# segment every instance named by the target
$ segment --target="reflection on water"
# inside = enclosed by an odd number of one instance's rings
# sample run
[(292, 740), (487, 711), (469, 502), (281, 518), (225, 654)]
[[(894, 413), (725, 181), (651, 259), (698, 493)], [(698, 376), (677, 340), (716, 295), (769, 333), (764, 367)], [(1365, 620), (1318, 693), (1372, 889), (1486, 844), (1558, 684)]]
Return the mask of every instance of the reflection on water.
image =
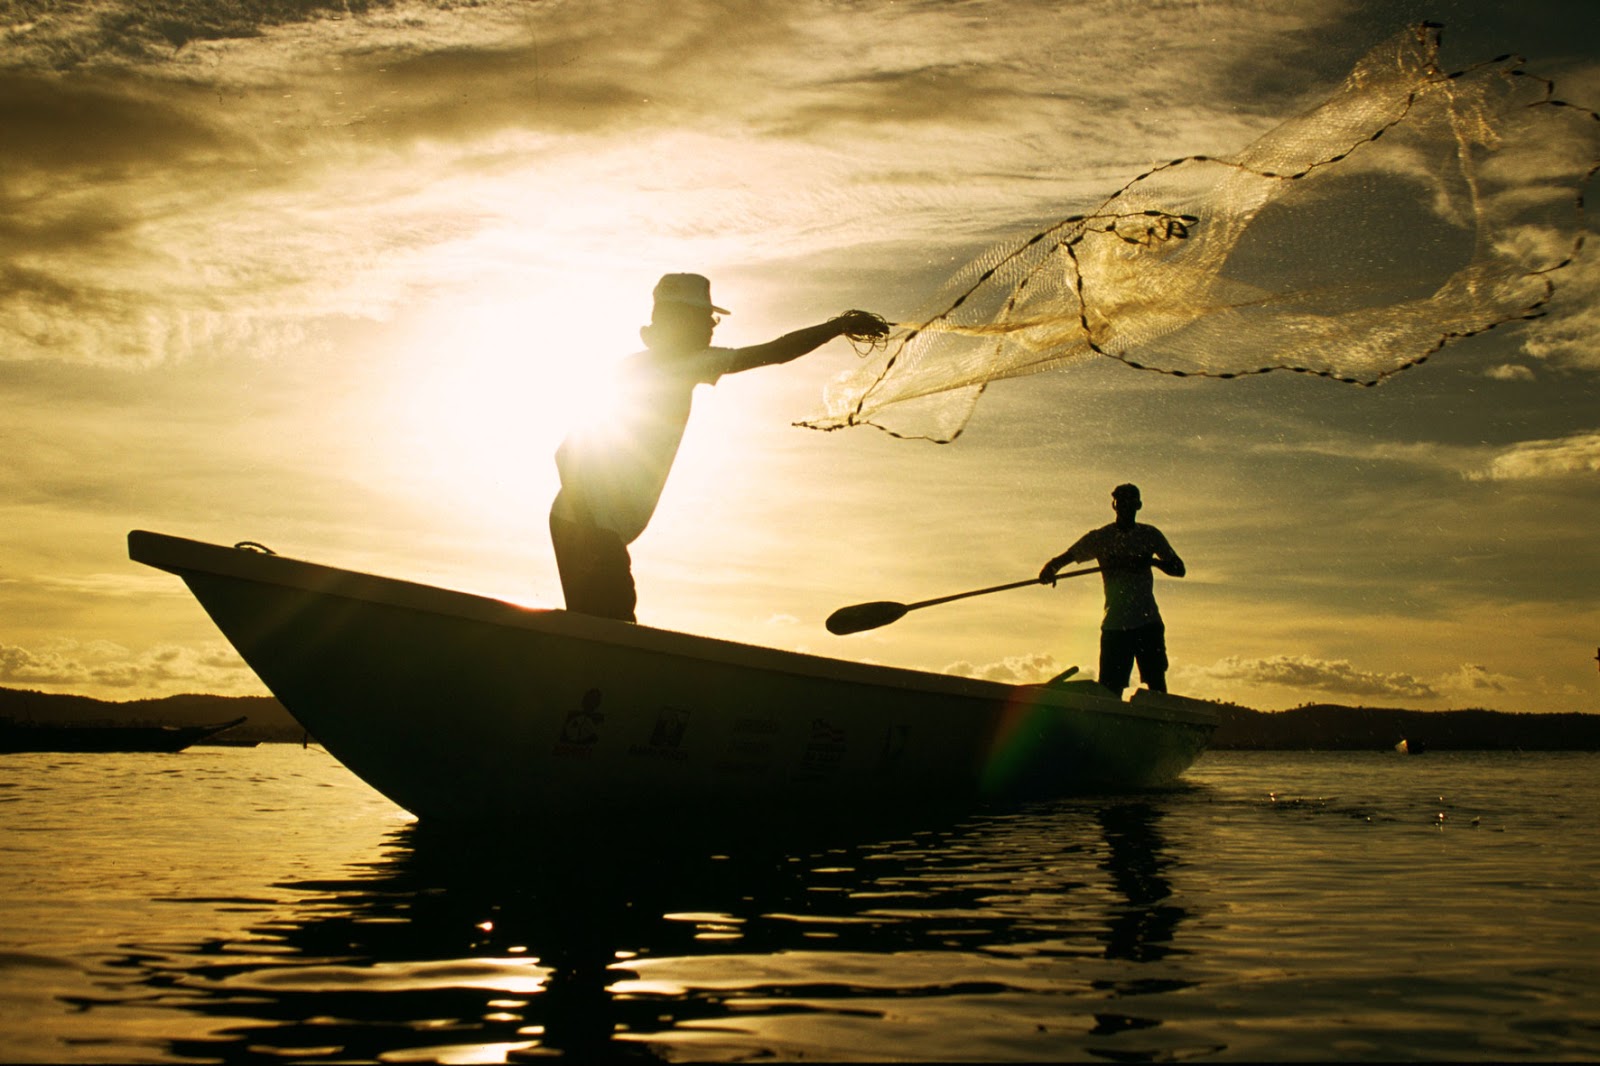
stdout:
[(559, 1056), (578, 1059), (775, 1060), (1512, 1060), (1593, 1059), (1600, 1037), (1600, 923), (1593, 886), (1600, 880), (1600, 754), (1226, 753), (1206, 756), (1179, 790), (860, 822), (729, 827), (714, 836), (687, 830), (465, 840), (428, 835), (322, 753), (281, 745), (170, 756), (20, 757), (0, 769), (0, 1061), (489, 1062)]
[[(1133, 1007), (1139, 997), (1187, 986), (1170, 964), (1151, 977), (1139, 969), (1181, 953), (1185, 909), (1175, 901), (1167, 874), (1174, 861), (1162, 832), (1162, 795), (1087, 800), (812, 832), (796, 844), (794, 827), (748, 827), (723, 838), (548, 840), (533, 845), (437, 838), (412, 825), (394, 831), (381, 858), (337, 880), (302, 880), (276, 885), (292, 899), (243, 937), (131, 946), (108, 966), (107, 994), (79, 999), (81, 1008), (160, 1007), (210, 1018), (203, 1034), (165, 1042), (168, 1057), (231, 1060), (497, 1061), (562, 1053), (582, 1059), (807, 1057), (1032, 1058), (1051, 1046), (1054, 1055), (1144, 1059), (1218, 1049), (1138, 1042), (1161, 1023)], [(961, 1018), (1007, 1017), (963, 1035)]]
[(1106, 936), (1106, 955), (1141, 962), (1160, 960), (1171, 952), (1175, 931), (1185, 915), (1182, 909), (1166, 902), (1171, 895), (1171, 886), (1162, 873), (1170, 861), (1158, 829), (1158, 810), (1147, 803), (1127, 803), (1101, 808), (1094, 813), (1108, 848), (1101, 866), (1108, 874), (1115, 889), (1128, 902), (1113, 915)]

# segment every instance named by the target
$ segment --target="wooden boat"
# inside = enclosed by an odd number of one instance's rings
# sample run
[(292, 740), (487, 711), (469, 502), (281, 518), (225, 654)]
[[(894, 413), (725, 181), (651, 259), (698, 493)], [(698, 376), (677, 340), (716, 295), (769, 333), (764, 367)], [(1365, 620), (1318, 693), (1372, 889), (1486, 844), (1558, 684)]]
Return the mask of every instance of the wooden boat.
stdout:
[(176, 753), (246, 721), (241, 717), (228, 722), (195, 726), (76, 723), (39, 723), (0, 718), (0, 753), (49, 752), (104, 753), (115, 752), (149, 752)]
[(232, 548), (136, 530), (128, 535), (131, 559), (178, 575), (250, 666), (305, 729), (360, 778), (426, 823), (753, 810), (828, 804), (922, 802), (934, 797), (1037, 796), (1169, 784), (1200, 755), (1218, 720), (1208, 704), (1143, 689), (1125, 703), (1093, 681), (1021, 686), (844, 661), (689, 635), (556, 610), (526, 608), (494, 599), (280, 557), (248, 543)]

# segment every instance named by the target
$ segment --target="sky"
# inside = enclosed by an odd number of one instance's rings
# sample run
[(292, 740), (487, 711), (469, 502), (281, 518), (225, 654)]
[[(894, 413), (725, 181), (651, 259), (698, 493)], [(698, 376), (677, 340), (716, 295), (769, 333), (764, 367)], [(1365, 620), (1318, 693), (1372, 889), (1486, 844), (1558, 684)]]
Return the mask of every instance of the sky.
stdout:
[[(1093, 205), (1154, 163), (1188, 154), (1225, 155), (1325, 96), (1368, 49), (1424, 17), (1442, 23), (1446, 67), (1516, 51), (1572, 101), (1600, 107), (1600, 15), (1589, 0), (1069, 2), (860, 0), (384, 3), (10, 2), (0, 8), (0, 685), (123, 700), (183, 692), (264, 693), (177, 579), (127, 560), (125, 533), (142, 528), (219, 543), (258, 540), (282, 554), (549, 607), (561, 600), (545, 519), (556, 485), (552, 454), (586, 376), (638, 347), (654, 279), (669, 270), (707, 273), (727, 317), (717, 343), (750, 345), (858, 306), (906, 323), (974, 252)], [(1428, 363), (1370, 390), (1285, 374), (1229, 381), (1163, 378), (1102, 359), (993, 385), (954, 444), (901, 441), (866, 426), (823, 434), (792, 425), (819, 412), (823, 385), (861, 358), (844, 343), (704, 389), (659, 511), (633, 551), (643, 624), (835, 657), (1024, 682), (1096, 661), (1101, 596), (1096, 577), (963, 600), (843, 639), (821, 625), (834, 608), (866, 600), (914, 601), (1027, 578), (1089, 528), (1111, 520), (1109, 489), (1133, 480), (1189, 576), (1157, 579), (1176, 692), (1272, 710), (1308, 703), (1599, 712), (1600, 241), (1564, 273), (1548, 316), (1454, 344)]]

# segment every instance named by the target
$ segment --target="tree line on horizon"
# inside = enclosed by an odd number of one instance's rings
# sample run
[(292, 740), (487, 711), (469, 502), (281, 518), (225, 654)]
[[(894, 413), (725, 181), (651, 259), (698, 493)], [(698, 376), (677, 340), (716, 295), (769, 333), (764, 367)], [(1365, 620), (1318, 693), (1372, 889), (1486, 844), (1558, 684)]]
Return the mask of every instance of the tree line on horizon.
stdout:
[[(1325, 704), (1312, 704), (1281, 711), (1259, 711), (1227, 703), (1214, 703), (1221, 720), (1210, 746), (1213, 750), (1325, 750), (1329, 751), (1388, 750), (1404, 739), (1415, 750), (1600, 751), (1600, 714), (1572, 712), (1530, 713), (1475, 709), (1432, 711)], [(271, 696), (236, 697), (195, 694), (112, 702), (91, 697), (0, 687), (0, 717), (22, 722), (98, 724), (202, 725), (245, 715), (248, 720), (228, 734), (234, 739), (303, 743), (306, 730)]]

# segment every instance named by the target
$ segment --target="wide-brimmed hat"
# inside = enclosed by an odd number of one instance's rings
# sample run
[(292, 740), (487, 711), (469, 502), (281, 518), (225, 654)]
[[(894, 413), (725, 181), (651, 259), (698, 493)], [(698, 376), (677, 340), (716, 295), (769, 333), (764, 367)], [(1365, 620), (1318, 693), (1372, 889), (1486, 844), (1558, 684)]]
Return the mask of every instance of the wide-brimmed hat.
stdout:
[(726, 315), (732, 312), (711, 303), (709, 279), (699, 274), (687, 273), (670, 273), (662, 276), (655, 287), (653, 297), (656, 303), (667, 302), (676, 303), (707, 310), (713, 313)]

